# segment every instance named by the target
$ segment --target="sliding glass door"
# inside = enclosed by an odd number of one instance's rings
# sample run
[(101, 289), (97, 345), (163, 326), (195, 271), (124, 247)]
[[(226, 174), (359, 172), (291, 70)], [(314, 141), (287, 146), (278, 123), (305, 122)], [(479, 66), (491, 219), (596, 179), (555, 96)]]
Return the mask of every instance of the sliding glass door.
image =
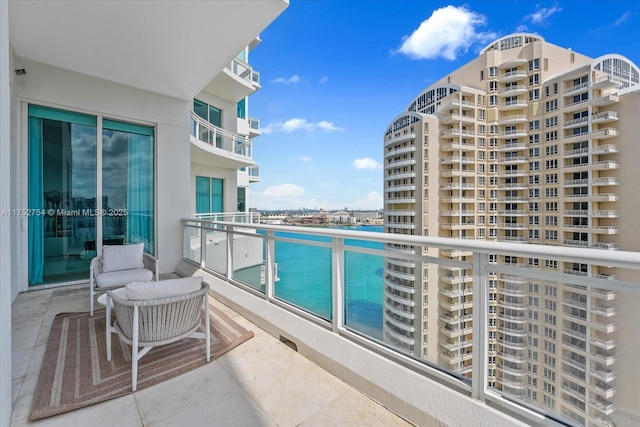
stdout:
[(103, 219), (103, 244), (145, 243), (145, 252), (154, 254), (154, 141), (152, 128), (104, 119), (102, 135), (102, 197), (104, 214)]
[[(84, 280), (89, 278), (89, 264), (102, 244), (145, 243), (145, 252), (155, 254), (154, 163), (154, 130), (150, 127), (104, 119), (100, 129), (95, 116), (30, 105), (28, 128), (28, 206), (31, 214), (28, 219), (28, 264), (29, 286)], [(98, 152), (102, 152), (102, 168), (98, 166)], [(102, 179), (102, 188), (98, 191), (98, 178)], [(102, 234), (102, 242), (96, 240)]]
[(29, 229), (29, 286), (88, 278), (90, 259), (95, 256), (96, 218), (92, 214), (96, 207), (96, 158), (97, 136), (96, 117), (35, 106), (29, 106), (29, 143), (28, 206), (31, 214), (28, 219)]

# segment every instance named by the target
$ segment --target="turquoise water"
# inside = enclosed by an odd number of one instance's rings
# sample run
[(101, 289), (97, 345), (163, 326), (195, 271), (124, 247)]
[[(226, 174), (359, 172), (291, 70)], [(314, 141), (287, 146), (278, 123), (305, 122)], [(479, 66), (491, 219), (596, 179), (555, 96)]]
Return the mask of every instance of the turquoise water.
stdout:
[[(332, 279), (331, 249), (296, 243), (276, 241), (275, 249), (279, 280), (275, 286), (275, 296), (326, 319), (331, 320), (332, 303), (331, 288)], [(378, 339), (382, 338), (383, 288), (383, 257), (359, 253), (345, 250), (345, 324), (351, 328)], [(330, 242), (330, 238), (322, 236), (315, 236), (293, 233), (279, 233), (275, 236), (293, 238), (307, 241)], [(344, 244), (377, 249), (383, 249), (382, 243), (346, 239)], [(351, 230), (382, 232), (382, 227), (352, 227)]]

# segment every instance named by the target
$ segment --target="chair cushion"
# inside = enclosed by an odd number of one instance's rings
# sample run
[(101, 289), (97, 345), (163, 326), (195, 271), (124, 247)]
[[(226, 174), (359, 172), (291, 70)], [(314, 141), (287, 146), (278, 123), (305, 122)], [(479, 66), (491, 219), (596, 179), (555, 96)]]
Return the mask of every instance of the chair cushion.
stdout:
[(183, 295), (200, 290), (203, 278), (199, 276), (176, 279), (172, 279), (155, 282), (149, 282), (127, 283), (126, 288), (127, 298), (130, 300), (151, 300), (167, 298)]
[(153, 276), (153, 272), (143, 268), (138, 269), (115, 271), (108, 272), (99, 274), (96, 278), (96, 284), (98, 288), (108, 288), (112, 287), (123, 286), (131, 282), (143, 282), (152, 280)]
[(144, 268), (143, 256), (144, 250), (144, 246), (143, 242), (138, 244), (118, 245), (103, 245), (102, 264), (103, 272), (108, 272), (138, 269)]
[(128, 299), (127, 296), (125, 287), (121, 287), (108, 292), (118, 297), (119, 298), (126, 300)]

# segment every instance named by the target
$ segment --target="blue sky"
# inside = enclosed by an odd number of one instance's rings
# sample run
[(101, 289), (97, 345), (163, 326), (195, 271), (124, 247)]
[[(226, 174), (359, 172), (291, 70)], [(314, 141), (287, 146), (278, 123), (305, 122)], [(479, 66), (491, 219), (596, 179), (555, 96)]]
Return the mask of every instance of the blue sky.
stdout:
[(481, 49), (495, 39), (514, 32), (539, 33), (546, 41), (595, 58), (606, 53), (619, 53), (640, 64), (640, 1), (502, 1), (468, 1), (464, 3), (409, 0), (290, 0), (290, 5), (261, 35), (262, 43), (250, 53), (249, 61), (255, 70), (260, 72), (262, 89), (248, 99), (250, 116), (261, 120), (262, 135), (254, 139), (254, 159), (261, 168), (261, 182), (250, 185), (249, 207), (260, 209), (376, 209), (383, 207), (383, 134), (386, 128), (424, 88), (476, 57)]

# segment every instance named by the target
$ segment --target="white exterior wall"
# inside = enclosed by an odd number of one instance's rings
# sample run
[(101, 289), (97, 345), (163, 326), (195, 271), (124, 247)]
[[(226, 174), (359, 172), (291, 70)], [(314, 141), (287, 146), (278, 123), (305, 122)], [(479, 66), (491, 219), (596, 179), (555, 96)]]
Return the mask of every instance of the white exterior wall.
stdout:
[[(190, 207), (191, 196), (183, 190), (189, 187), (190, 146), (189, 137), (189, 116), (190, 102), (156, 94), (24, 59), (18, 59), (28, 74), (16, 78), (15, 90), (20, 103), (18, 107), (19, 135), (15, 138), (19, 172), (15, 187), (19, 189), (15, 207), (27, 207), (27, 165), (26, 104), (32, 103), (154, 126), (156, 130), (156, 213), (157, 226), (156, 247), (161, 273), (173, 272), (182, 255), (181, 245), (182, 235), (180, 219), (189, 216), (192, 211)], [(19, 235), (15, 242), (21, 254), (21, 270), (20, 291), (27, 290), (27, 241), (28, 231), (26, 227), (19, 227)]]
[[(7, 284), (11, 282), (11, 236), (10, 217), (0, 216), (0, 425), (9, 425), (12, 411), (12, 398), (11, 323), (11, 304), (16, 294), (14, 287)], [(10, 145), (11, 135), (11, 94), (10, 77), (11, 73), (8, 19), (8, 2), (0, 2), (0, 209), (10, 209), (10, 191), (11, 187), (10, 162), (11, 149)]]

